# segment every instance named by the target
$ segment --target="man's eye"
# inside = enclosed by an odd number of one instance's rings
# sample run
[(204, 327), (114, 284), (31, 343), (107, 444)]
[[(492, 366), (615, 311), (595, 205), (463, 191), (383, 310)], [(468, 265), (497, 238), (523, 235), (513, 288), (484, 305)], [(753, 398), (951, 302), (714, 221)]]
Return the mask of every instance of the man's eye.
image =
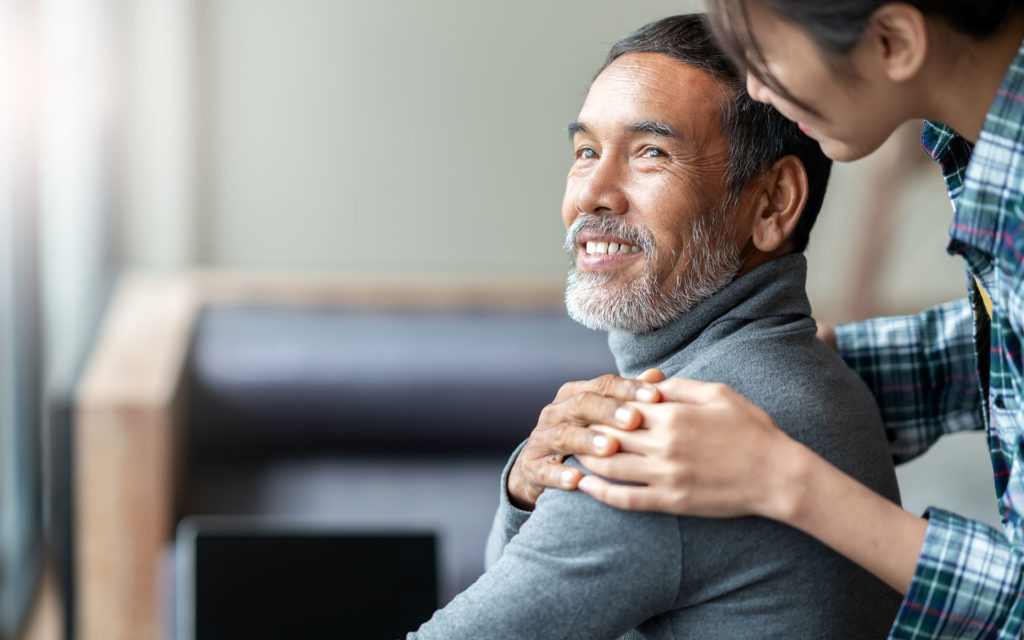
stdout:
[(657, 158), (666, 157), (669, 155), (659, 148), (655, 147), (645, 147), (641, 152), (641, 157), (650, 158)]
[(575, 155), (576, 159), (592, 159), (597, 157), (597, 153), (592, 148), (588, 147), (581, 147), (576, 150)]

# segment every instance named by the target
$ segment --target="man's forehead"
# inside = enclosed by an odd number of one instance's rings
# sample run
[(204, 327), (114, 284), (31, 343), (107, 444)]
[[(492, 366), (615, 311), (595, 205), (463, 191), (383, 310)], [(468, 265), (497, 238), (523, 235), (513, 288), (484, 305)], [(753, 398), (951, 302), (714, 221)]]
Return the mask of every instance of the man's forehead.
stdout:
[(623, 54), (600, 73), (592, 85), (580, 113), (579, 121), (585, 124), (614, 116), (625, 117), (633, 121), (655, 121), (672, 123), (677, 130), (697, 128), (706, 132), (706, 127), (719, 124), (720, 103), (724, 96), (721, 84), (705, 71), (665, 55), (645, 52)]

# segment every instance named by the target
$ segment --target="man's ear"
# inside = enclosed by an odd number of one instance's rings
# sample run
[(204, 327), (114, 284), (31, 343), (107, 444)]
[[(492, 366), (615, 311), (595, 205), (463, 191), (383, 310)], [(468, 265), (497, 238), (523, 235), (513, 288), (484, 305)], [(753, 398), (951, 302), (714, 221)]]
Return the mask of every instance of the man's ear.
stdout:
[(893, 82), (905, 82), (913, 78), (925, 63), (928, 49), (928, 31), (926, 19), (920, 10), (906, 3), (895, 2), (884, 4), (871, 15), (864, 33), (871, 51), (875, 53), (885, 75)]
[(803, 165), (795, 155), (786, 155), (777, 161), (765, 176), (761, 176), (762, 193), (753, 223), (751, 239), (755, 247), (763, 253), (772, 253), (784, 245), (789, 238), (798, 222), (808, 197), (808, 184), (807, 175)]

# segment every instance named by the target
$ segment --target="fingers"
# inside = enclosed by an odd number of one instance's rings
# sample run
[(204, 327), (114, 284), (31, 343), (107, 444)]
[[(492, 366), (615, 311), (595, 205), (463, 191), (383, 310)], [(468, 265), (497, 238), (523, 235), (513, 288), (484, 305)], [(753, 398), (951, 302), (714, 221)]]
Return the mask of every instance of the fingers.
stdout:
[(736, 394), (729, 386), (719, 383), (710, 383), (681, 378), (672, 378), (657, 384), (664, 401), (681, 402), (695, 404), (710, 404)]
[[(547, 406), (542, 413), (539, 425), (551, 426), (560, 423), (574, 423), (580, 425), (598, 423), (605, 424), (622, 429), (636, 429), (640, 424), (643, 418), (637, 409), (616, 398), (612, 398), (593, 392), (583, 392), (564, 400)], [(575, 450), (568, 450), (573, 453), (579, 452)]]
[(559, 428), (552, 429), (550, 442), (539, 442), (535, 443), (545, 449), (543, 456), (547, 457), (552, 453), (559, 454), (564, 457), (569, 455), (586, 454), (602, 456), (611, 454), (618, 450), (618, 440), (610, 433), (604, 433), (592, 431), (586, 427), (573, 425), (564, 425)]
[[(656, 402), (660, 397), (660, 393), (654, 385), (659, 379), (630, 379), (610, 374), (586, 381), (568, 382), (561, 387), (555, 398), (556, 402), (584, 392), (589, 392), (624, 401), (635, 400), (645, 402)], [(641, 376), (657, 377), (652, 371), (663, 376), (659, 370), (647, 370)]]
[(577, 456), (580, 463), (590, 471), (601, 476), (613, 479), (620, 482), (627, 482), (645, 484), (658, 480), (656, 469), (652, 468), (651, 459), (640, 455), (628, 453), (620, 453), (612, 457)]
[(661, 510), (662, 502), (659, 498), (659, 494), (648, 487), (643, 487), (613, 484), (595, 476), (589, 475), (581, 479), (578, 484), (578, 488), (598, 500), (610, 506), (626, 510), (643, 511), (652, 511)]
[[(535, 429), (509, 475), (508, 488), (510, 497), (520, 508), (531, 508), (546, 486), (573, 490), (583, 475), (579, 470), (563, 464), (564, 459), (571, 455), (599, 458), (610, 456), (619, 450), (618, 435), (640, 427), (644, 417), (639, 409), (630, 403), (637, 401), (655, 403), (661, 401), (661, 393), (655, 385), (665, 379), (661, 370), (651, 369), (644, 372), (635, 380), (609, 374), (591, 380), (567, 383), (561, 387), (554, 401), (543, 409)], [(603, 429), (589, 429), (586, 425), (605, 424)]]
[(554, 461), (542, 465), (539, 479), (540, 483), (548, 487), (552, 487), (567, 490), (572, 490), (576, 488), (583, 474), (579, 469)]
[[(653, 434), (650, 429), (645, 428), (634, 431), (628, 431), (616, 429), (603, 425), (591, 425), (588, 429), (603, 435), (615, 438), (616, 444), (616, 451), (621, 452), (649, 455), (660, 453), (664, 447), (661, 434)], [(589, 452), (580, 452), (584, 455)]]
[[(643, 427), (633, 431), (614, 431), (620, 453), (612, 457), (579, 456), (580, 463), (602, 478), (584, 477), (577, 486), (604, 503), (624, 509), (662, 511), (680, 514), (716, 517), (755, 514), (764, 515), (779, 511), (770, 488), (788, 459), (788, 443), (793, 442), (766, 412), (726, 385), (683, 380), (671, 380), (659, 383), (667, 402), (630, 404), (643, 414)], [(607, 426), (593, 425), (592, 431), (606, 435), (611, 431)], [(603, 478), (618, 482), (629, 482), (643, 486), (624, 486), (610, 483)]]
[(545, 459), (525, 459), (525, 450), (517, 460), (508, 476), (507, 487), (509, 499), (514, 506), (525, 511), (532, 511), (537, 500), (546, 487), (551, 487), (568, 490), (574, 490), (583, 474), (579, 469), (562, 464), (561, 459), (549, 457)]

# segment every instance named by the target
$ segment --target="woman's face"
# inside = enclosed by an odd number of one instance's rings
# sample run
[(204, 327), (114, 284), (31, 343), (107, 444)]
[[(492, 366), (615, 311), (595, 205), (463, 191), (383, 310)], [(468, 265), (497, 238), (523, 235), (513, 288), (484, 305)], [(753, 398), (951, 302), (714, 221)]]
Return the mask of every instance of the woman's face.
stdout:
[(879, 147), (907, 116), (878, 59), (880, 52), (870, 37), (865, 37), (844, 57), (848, 66), (841, 72), (830, 66), (825, 54), (813, 41), (805, 29), (776, 15), (756, 1), (748, 2), (749, 26), (760, 48), (766, 70), (800, 105), (778, 93), (747, 71), (747, 90), (754, 99), (772, 105), (787, 118), (797, 123), (806, 134), (819, 142), (824, 153), (836, 161), (851, 161), (865, 156)]

